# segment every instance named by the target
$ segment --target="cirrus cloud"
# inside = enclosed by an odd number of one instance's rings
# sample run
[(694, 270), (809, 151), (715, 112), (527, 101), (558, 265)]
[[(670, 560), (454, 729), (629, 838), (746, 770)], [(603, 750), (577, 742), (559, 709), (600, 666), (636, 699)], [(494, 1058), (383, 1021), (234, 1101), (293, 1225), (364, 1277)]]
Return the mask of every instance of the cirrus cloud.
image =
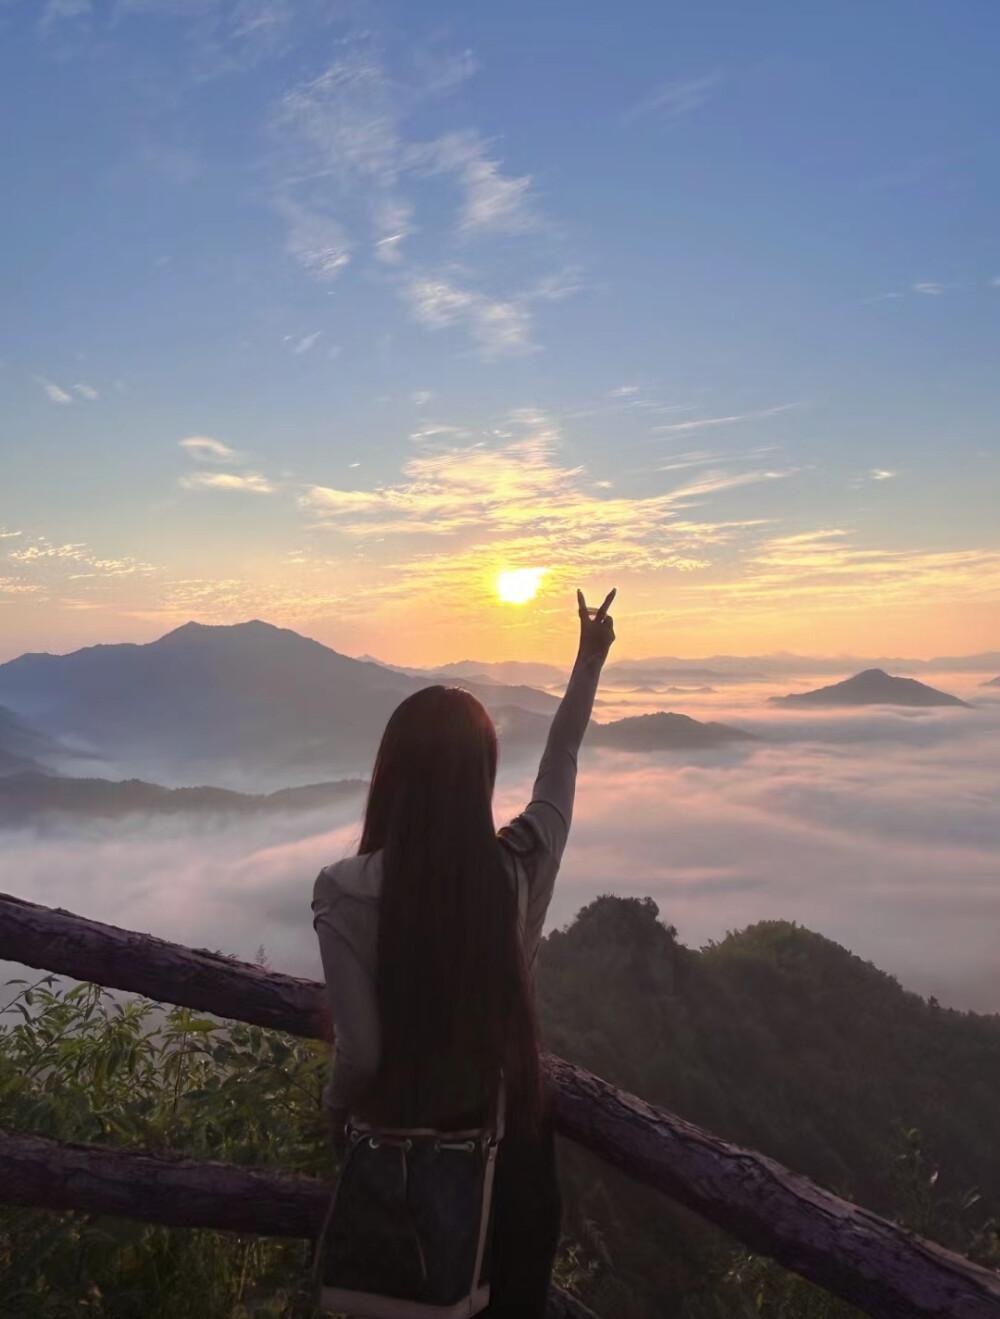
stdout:
[(219, 472), (197, 472), (180, 477), (180, 485), (186, 489), (215, 489), (263, 494), (269, 494), (275, 492), (275, 486), (264, 476), (254, 473), (239, 474)]
[(237, 451), (231, 448), (222, 442), (211, 437), (198, 435), (185, 438), (177, 442), (179, 447), (200, 461), (213, 462), (223, 462), (235, 460), (240, 457)]

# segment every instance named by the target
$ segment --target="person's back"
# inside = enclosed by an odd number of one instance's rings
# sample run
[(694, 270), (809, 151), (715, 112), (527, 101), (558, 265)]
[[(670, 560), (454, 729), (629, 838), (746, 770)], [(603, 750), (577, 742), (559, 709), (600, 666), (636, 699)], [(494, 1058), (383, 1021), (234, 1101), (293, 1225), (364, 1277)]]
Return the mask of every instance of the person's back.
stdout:
[(373, 771), (359, 853), (325, 868), (315, 881), (313, 909), (336, 1034), (336, 1054), (323, 1101), (331, 1113), (338, 1147), (349, 1115), (383, 1127), (451, 1129), (491, 1117), (502, 1075), (508, 1116), (497, 1165), (490, 1314), (543, 1314), (559, 1232), (560, 1207), (552, 1132), (541, 1087), (531, 970), (569, 830), (575, 791), (577, 753), (589, 720), (600, 672), (615, 633), (607, 611), (613, 591), (598, 611), (588, 611), (579, 592), (580, 648), (563, 701), (554, 717), (527, 809), (495, 834), (491, 800), (497, 770), (497, 739), (491, 720), (477, 700), (461, 688), (429, 687), (404, 700), (387, 723)]

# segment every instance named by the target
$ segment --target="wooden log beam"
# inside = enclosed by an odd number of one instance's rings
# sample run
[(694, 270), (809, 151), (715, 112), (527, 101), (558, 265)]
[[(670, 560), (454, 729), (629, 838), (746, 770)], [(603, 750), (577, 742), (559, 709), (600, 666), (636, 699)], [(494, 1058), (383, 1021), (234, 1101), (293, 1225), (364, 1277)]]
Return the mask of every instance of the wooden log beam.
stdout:
[(214, 1162), (196, 1162), (172, 1154), (125, 1151), (108, 1146), (63, 1142), (0, 1129), (0, 1196), (6, 1203), (60, 1211), (73, 1210), (151, 1222), (179, 1228), (207, 1228), (255, 1235), (310, 1238), (317, 1232), (329, 1199), (330, 1185), (317, 1178), (283, 1175), (265, 1169)]
[[(621, 1091), (580, 1068), (549, 1055), (545, 1065), (558, 1130), (639, 1181), (665, 1192), (753, 1249), (770, 1256), (879, 1319), (1000, 1318), (1000, 1277), (837, 1197), (757, 1153), (727, 1144), (705, 1131)], [(0, 894), (0, 956), (32, 966), (307, 1037), (329, 1037), (322, 985), (266, 970)]]
[(152, 936), (83, 918), (63, 909), (52, 909), (0, 892), (0, 958), (98, 984), (308, 1038), (332, 1039), (323, 984), (266, 970), (214, 952), (190, 948)]
[(730, 1144), (664, 1110), (655, 1107), (562, 1060), (549, 1056), (546, 1063), (557, 1131), (589, 1149), (636, 1180), (661, 1191), (731, 1234), (752, 1250), (767, 1255), (878, 1319), (944, 1319), (1000, 1319), (1000, 1276), (836, 1196), (763, 1155)]
[[(0, 1200), (20, 1206), (106, 1215), (175, 1227), (206, 1228), (251, 1235), (316, 1238), (329, 1199), (330, 1184), (319, 1179), (215, 1162), (200, 1163), (174, 1155), (138, 1153), (101, 1146), (62, 1142), (0, 1130)], [(591, 1312), (563, 1289), (553, 1288), (548, 1309), (549, 1319), (595, 1319)]]

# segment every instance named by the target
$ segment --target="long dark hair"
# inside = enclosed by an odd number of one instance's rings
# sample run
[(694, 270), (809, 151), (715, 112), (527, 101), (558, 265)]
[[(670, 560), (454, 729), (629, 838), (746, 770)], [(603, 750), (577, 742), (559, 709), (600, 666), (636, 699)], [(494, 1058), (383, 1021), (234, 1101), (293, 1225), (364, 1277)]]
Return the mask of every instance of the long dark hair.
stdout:
[(512, 1115), (529, 1129), (537, 1126), (541, 1105), (538, 1035), (531, 986), (518, 929), (517, 898), (493, 824), (492, 801), (498, 754), (496, 731), (486, 711), (471, 694), (460, 688), (431, 685), (406, 698), (389, 718), (377, 754), (368, 795), (359, 854), (382, 851), (382, 884), (378, 931), (377, 994), (381, 1031), (380, 1068), (364, 1106), (367, 1116), (392, 1125), (428, 1125), (490, 1104), (502, 1067)]

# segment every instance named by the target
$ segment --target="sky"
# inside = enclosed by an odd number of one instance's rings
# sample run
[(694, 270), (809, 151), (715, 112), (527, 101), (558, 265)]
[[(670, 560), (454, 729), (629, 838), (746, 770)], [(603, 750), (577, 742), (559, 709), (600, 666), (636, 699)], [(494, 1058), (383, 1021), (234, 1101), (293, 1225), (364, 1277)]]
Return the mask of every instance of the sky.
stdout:
[[(302, 630), (344, 652), (421, 665), (465, 657), (567, 660), (577, 584), (595, 598), (618, 586), (619, 655), (769, 652), (952, 655), (1000, 648), (1000, 370), (999, 9), (987, 0), (890, 0), (801, 6), (784, 0), (551, 5), (224, 0), (0, 0), (0, 167), (4, 200), (0, 267), (0, 655), (154, 637), (190, 619), (219, 624), (257, 617)], [(534, 569), (538, 595), (521, 605), (498, 598), (499, 573)]]

